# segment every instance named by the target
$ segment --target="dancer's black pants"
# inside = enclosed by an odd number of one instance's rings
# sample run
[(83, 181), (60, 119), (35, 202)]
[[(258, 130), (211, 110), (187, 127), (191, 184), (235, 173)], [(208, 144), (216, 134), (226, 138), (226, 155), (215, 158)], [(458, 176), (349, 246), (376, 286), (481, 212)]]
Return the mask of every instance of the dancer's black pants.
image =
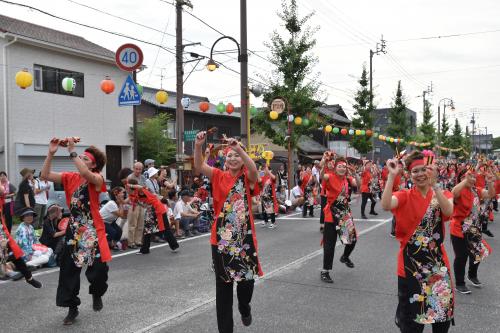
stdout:
[[(396, 314), (396, 324), (399, 326), (401, 333), (419, 333), (423, 332), (425, 325), (415, 322), (414, 319), (409, 311), (409, 302), (410, 296), (408, 291), (408, 287), (406, 279), (398, 277), (398, 299), (399, 301)], [(432, 333), (444, 333), (448, 332), (451, 322), (447, 321), (448, 322), (436, 323), (432, 324)]]
[[(227, 283), (216, 276), (216, 308), (218, 329), (219, 333), (232, 333), (234, 324), (233, 319), (233, 283), (231, 282)], [(251, 312), (250, 303), (252, 298), (254, 286), (254, 280), (245, 281), (237, 282), (237, 290), (238, 308), (241, 315), (247, 317)]]
[(371, 208), (370, 213), (373, 213), (376, 203), (375, 199), (372, 193), (368, 193), (364, 192), (362, 194), (361, 213), (363, 217), (365, 214), (365, 209), (368, 199), (372, 200), (371, 201)]
[[(65, 246), (61, 258), (60, 272), (56, 298), (56, 305), (62, 307), (77, 307), (81, 302), (78, 296), (80, 289), (80, 275), (82, 268), (76, 266), (72, 257), (71, 256), (71, 246)], [(108, 272), (109, 268), (106, 263), (102, 262), (100, 257), (96, 257), (92, 265), (87, 267), (85, 274), (90, 284), (89, 289), (89, 293), (98, 296), (103, 296), (107, 290), (108, 286), (107, 282), (108, 278)]]
[(320, 224), (323, 225), (324, 223), (324, 212), (323, 210), (327, 203), (327, 197), (325, 196), (320, 196), (321, 200), (321, 205), (320, 220)]
[[(323, 265), (323, 270), (330, 270), (332, 269), (336, 243), (338, 234), (336, 228), (336, 223), (332, 223), (326, 222), (324, 226), (323, 237), (323, 248), (324, 252)], [(344, 253), (343, 256), (348, 258), (354, 249), (356, 244), (356, 241), (351, 244), (345, 245)]]
[[(23, 275), (26, 280), (30, 280), (32, 278), (32, 274), (30, 270), (27, 267), (25, 261), (21, 258), (16, 259), (14, 256), (15, 255), (10, 255), (7, 261), (11, 261), (15, 266), (18, 271)], [(7, 249), (10, 251), (10, 248)]]
[(451, 235), (451, 240), (452, 244), (455, 254), (454, 264), (453, 265), (456, 283), (458, 285), (465, 285), (465, 268), (468, 258), (469, 260), (469, 264), (468, 275), (472, 278), (477, 278), (479, 263), (474, 264), (474, 257), (467, 248), (467, 244), (465, 238), (461, 238)]
[[(163, 217), (164, 224), (165, 230), (158, 233), (156, 234), (162, 234), (164, 238), (167, 242), (168, 243), (170, 248), (173, 250), (177, 249), (179, 246), (177, 241), (174, 235), (173, 234), (169, 224), (168, 219), (166, 214), (164, 214)], [(150, 246), (151, 242), (152, 234), (144, 234), (143, 236), (143, 240), (142, 245), (139, 251), (142, 253), (146, 254), (150, 252)]]

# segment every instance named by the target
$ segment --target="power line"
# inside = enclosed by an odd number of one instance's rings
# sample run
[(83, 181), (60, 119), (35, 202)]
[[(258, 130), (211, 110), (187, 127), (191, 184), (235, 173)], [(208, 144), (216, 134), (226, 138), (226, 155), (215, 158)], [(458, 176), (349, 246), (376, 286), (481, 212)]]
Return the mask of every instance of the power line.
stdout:
[(133, 37), (120, 33), (114, 32), (104, 29), (86, 24), (62, 17), (48, 12), (32, 6), (8, 1), (4, 0), (0, 0), (0, 2), (25, 8), (42, 13), (42, 14), (64, 21), (81, 26), (91, 29), (103, 32), (117, 36), (126, 38), (140, 42), (158, 47), (174, 55), (176, 55), (174, 51), (168, 48), (158, 44)]
[(475, 35), (484, 34), (495, 33), (500, 32), (500, 29), (495, 29), (493, 30), (476, 31), (472, 32), (459, 33), (444, 35), (428, 36), (420, 37), (403, 39), (393, 40), (390, 42), (403, 42), (412, 41), (425, 40), (440, 39), (451, 38), (468, 36)]

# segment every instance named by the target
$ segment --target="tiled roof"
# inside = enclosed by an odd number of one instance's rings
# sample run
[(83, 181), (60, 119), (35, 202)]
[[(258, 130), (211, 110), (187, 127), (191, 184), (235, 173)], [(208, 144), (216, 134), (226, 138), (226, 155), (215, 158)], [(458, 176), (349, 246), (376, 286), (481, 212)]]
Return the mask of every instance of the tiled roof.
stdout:
[(323, 154), (328, 148), (319, 143), (311, 138), (307, 136), (303, 135), (298, 140), (297, 145), (299, 149), (307, 153), (318, 153)]
[(341, 106), (337, 104), (335, 105), (329, 105), (321, 106), (318, 108), (318, 112), (323, 115), (335, 121), (350, 124), (352, 120), (350, 120), (344, 116), (345, 114)]
[(0, 32), (9, 33), (21, 37), (33, 39), (52, 44), (56, 46), (68, 48), (112, 59), (114, 59), (114, 52), (113, 52), (87, 40), (82, 37), (41, 26), (2, 15), (0, 15)]
[[(165, 104), (159, 104), (156, 100), (156, 93), (159, 89), (152, 88), (148, 87), (143, 87), (142, 101), (160, 108), (176, 109), (176, 93), (172, 91), (167, 91), (169, 98)], [(204, 101), (207, 102), (209, 98), (194, 95), (184, 94), (184, 97), (189, 97), (191, 101), (190, 106), (184, 110), (190, 112), (203, 113), (199, 108), (199, 104)], [(209, 110), (204, 113), (217, 116), (224, 116), (229, 117), (240, 118), (240, 114), (235, 106), (235, 111), (229, 115), (225, 112), (222, 114), (218, 113), (216, 109), (216, 105), (209, 102)]]

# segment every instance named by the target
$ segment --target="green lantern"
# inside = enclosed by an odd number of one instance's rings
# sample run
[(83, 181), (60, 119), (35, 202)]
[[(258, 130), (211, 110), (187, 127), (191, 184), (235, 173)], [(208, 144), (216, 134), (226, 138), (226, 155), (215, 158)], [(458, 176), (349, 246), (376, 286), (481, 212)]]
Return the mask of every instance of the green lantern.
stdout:
[(364, 136), (366, 135), (366, 131), (365, 130), (361, 130), (361, 135)]
[(304, 118), (302, 124), (302, 125), (307, 127), (308, 125), (309, 127), (310, 123), (308, 119), (306, 118)]
[(372, 135), (377, 138), (379, 135), (379, 134), (380, 133), (376, 132)]
[(226, 107), (223, 102), (220, 102), (216, 107), (217, 112), (221, 114), (223, 114), (225, 112), (226, 108)]
[(386, 142), (390, 142), (391, 140), (391, 138), (390, 137), (386, 137)]
[(142, 96), (143, 94), (143, 86), (139, 84), (136, 84), (139, 95)]
[(64, 91), (69, 92), (73, 92), (76, 87), (76, 82), (74, 78), (67, 77), (62, 80), (62, 87)]
[(334, 127), (332, 131), (334, 134), (338, 134), (340, 130), (338, 129), (340, 128)]
[(258, 112), (257, 108), (255, 106), (251, 106), (250, 108), (250, 112), (251, 116), (256, 116)]

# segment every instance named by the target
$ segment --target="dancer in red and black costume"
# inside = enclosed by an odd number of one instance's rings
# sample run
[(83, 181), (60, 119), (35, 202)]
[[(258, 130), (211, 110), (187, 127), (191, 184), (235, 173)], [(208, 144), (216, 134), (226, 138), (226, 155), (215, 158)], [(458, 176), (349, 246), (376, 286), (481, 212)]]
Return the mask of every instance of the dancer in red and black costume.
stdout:
[(474, 286), (481, 288), (482, 284), (477, 277), (479, 265), (491, 252), (491, 247), (482, 239), (480, 211), (481, 202), (495, 196), (495, 176), (491, 174), (486, 175), (485, 183), (488, 187), (488, 191), (483, 187), (478, 187), (477, 182), (477, 173), (471, 168), (460, 171), (458, 178), (458, 183), (453, 189), (454, 203), (455, 203), (452, 221), (450, 230), (452, 243), (455, 254), (454, 267), (457, 291), (466, 294), (472, 293), (465, 283), (465, 267), (468, 259), (469, 260), (468, 279)]
[(9, 231), (5, 222), (4, 212), (3, 211), (5, 202), (4, 199), (5, 188), (0, 183), (0, 224), (1, 222), (0, 231), (0, 261), (7, 262), (12, 262), (15, 266), (18, 271), (23, 275), (27, 283), (38, 289), (42, 287), (41, 283), (33, 278), (31, 271), (27, 267), (25, 262), (22, 257), (23, 257), (23, 252), (22, 250), (12, 237)]
[(240, 143), (232, 138), (227, 139), (227, 144), (224, 150), (226, 171), (210, 167), (203, 159), (202, 146), (206, 137), (206, 132), (197, 133), (195, 144), (194, 161), (196, 171), (209, 177), (212, 185), (212, 190), (215, 221), (212, 226), (210, 239), (216, 280), (216, 305), (218, 329), (220, 333), (233, 333), (233, 283), (237, 281), (237, 290), (238, 306), (243, 325), (249, 326), (252, 321), (250, 302), (252, 298), (255, 277), (263, 275), (259, 262), (255, 229), (252, 212), (252, 195), (257, 191), (258, 173), (255, 164)]
[(454, 296), (449, 263), (443, 242), (445, 233), (445, 222), (453, 212), (453, 204), (451, 192), (443, 191), (437, 181), (437, 168), (431, 165), (431, 156), (425, 157), (421, 152), (413, 152), (405, 160), (405, 164), (410, 173), (414, 187), (409, 190), (403, 190), (393, 193), (394, 180), (400, 171), (397, 160), (387, 160), (387, 166), (389, 173), (382, 197), (382, 207), (386, 210), (391, 210), (396, 216), (396, 237), (400, 242), (400, 249), (398, 257), (398, 297), (399, 301), (396, 316), (396, 323), (402, 333), (416, 333), (423, 332), (425, 324), (432, 324), (433, 333), (447, 332), (454, 315)]
[(371, 202), (371, 205), (369, 215), (379, 215), (375, 211), (376, 199), (372, 190), (372, 183), (374, 179), (374, 175), (372, 171), (372, 161), (368, 161), (365, 162), (363, 170), (361, 177), (361, 193), (362, 197), (361, 210), (361, 215), (363, 219), (367, 219), (365, 212), (365, 208), (369, 198)]
[[(278, 212), (278, 204), (276, 196), (276, 176), (271, 172), (267, 164), (264, 167), (264, 176), (261, 177), (260, 182), (260, 186), (262, 190), (261, 195), (262, 215), (263, 213), (264, 222), (263, 227), (267, 227), (274, 230), (275, 226), (276, 216)], [(270, 218), (271, 222), (269, 225), (269, 219)]]
[[(106, 163), (106, 157), (104, 153), (94, 146), (90, 146), (80, 156), (76, 153), (75, 142), (80, 141), (77, 137), (61, 139), (54, 138), (50, 141), (48, 153), (41, 172), (41, 178), (64, 185), (67, 204), (70, 211), (70, 219), (66, 229), (65, 244), (61, 257), (61, 261), (56, 301), (57, 306), (69, 308), (68, 314), (63, 321), (64, 325), (72, 325), (78, 315), (78, 307), (81, 302), (78, 296), (80, 288), (80, 273), (83, 266), (88, 266), (85, 275), (90, 283), (89, 292), (93, 298), (93, 311), (99, 311), (103, 308), (102, 297), (107, 290), (108, 270), (107, 262), (111, 261), (111, 255), (106, 236), (104, 222), (99, 212), (99, 193), (107, 191), (103, 177), (100, 173)], [(60, 145), (68, 148), (69, 156), (78, 171), (74, 172), (51, 172), (51, 162)]]
[[(322, 176), (321, 183), (320, 202), (321, 206), (320, 219), (320, 232), (323, 233), (324, 229), (324, 208), (327, 204), (326, 185), (326, 180)], [(326, 162), (331, 160), (335, 158), (335, 152), (331, 151), (325, 151), (319, 165), (320, 170), (325, 174), (334, 173), (334, 169), (330, 169), (329, 165), (334, 167), (334, 164), (327, 164)]]
[(329, 155), (326, 159), (326, 167), (322, 171), (322, 177), (325, 181), (325, 185), (327, 202), (324, 208), (324, 218), (325, 224), (323, 234), (323, 248), (324, 252), (323, 267), (320, 277), (323, 282), (330, 283), (334, 283), (329, 273), (333, 265), (334, 253), (338, 235), (341, 241), (345, 246), (344, 252), (340, 259), (340, 261), (350, 268), (355, 267), (349, 257), (354, 249), (357, 239), (357, 235), (352, 214), (349, 203), (349, 183), (356, 188), (358, 183), (353, 177), (348, 176), (348, 167), (345, 158), (339, 156), (334, 162)]

